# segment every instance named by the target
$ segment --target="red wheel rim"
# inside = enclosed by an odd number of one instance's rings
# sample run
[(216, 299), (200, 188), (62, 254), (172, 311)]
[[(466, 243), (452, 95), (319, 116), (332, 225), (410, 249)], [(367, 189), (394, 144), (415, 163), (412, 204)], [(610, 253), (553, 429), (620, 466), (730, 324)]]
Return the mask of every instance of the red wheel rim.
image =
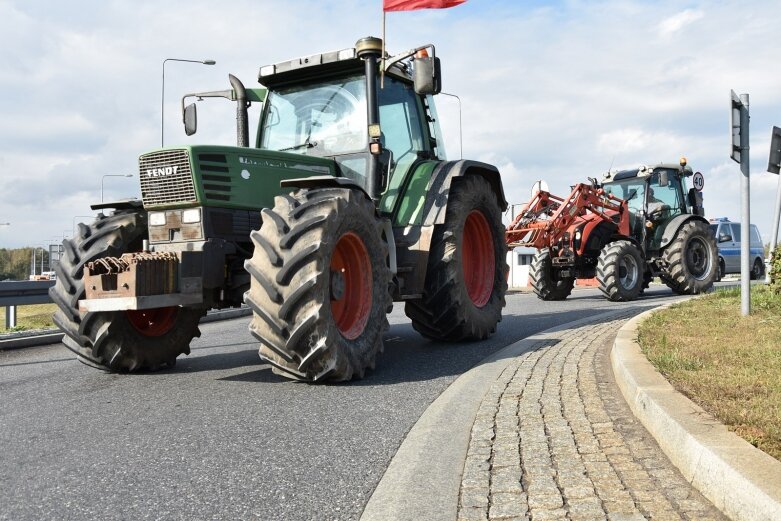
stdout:
[(464, 279), (467, 292), (472, 302), (478, 307), (484, 306), (490, 298), (493, 290), (495, 269), (495, 258), (493, 238), (488, 222), (483, 213), (474, 209), (467, 217), (465, 223), (462, 244), (462, 263)]
[(176, 306), (167, 307), (141, 310), (127, 310), (126, 315), (131, 325), (140, 333), (145, 336), (152, 337), (162, 336), (172, 329), (175, 323), (179, 308)]
[(333, 252), (330, 264), (331, 308), (332, 314), (338, 329), (344, 337), (351, 340), (357, 338), (363, 331), (368, 321), (372, 303), (371, 264), (367, 250), (361, 238), (354, 233), (350, 232), (340, 237)]

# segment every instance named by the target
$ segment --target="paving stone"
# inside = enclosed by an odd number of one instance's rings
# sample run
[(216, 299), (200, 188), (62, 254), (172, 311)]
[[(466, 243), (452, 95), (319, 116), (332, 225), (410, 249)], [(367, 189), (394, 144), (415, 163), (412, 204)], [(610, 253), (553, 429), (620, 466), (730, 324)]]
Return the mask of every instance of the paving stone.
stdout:
[(460, 505), (464, 508), (482, 508), (487, 510), (489, 502), (488, 495), (487, 493), (480, 492), (473, 489), (462, 489), (461, 492)]
[(574, 499), (581, 499), (585, 498), (596, 497), (596, 492), (593, 487), (589, 486), (565, 486), (563, 489), (563, 495), (568, 501)]
[(612, 514), (608, 513), (608, 521), (646, 521), (646, 518), (642, 514), (636, 513), (616, 513)]
[(584, 518), (604, 517), (605, 514), (600, 500), (595, 497), (589, 497), (591, 498), (568, 499), (566, 507), (570, 514), (571, 518), (579, 517)]
[(519, 518), (524, 517), (528, 511), (527, 500), (525, 494), (519, 493), (515, 494), (505, 493), (500, 493), (491, 495), (491, 505), (489, 509), (489, 519)]
[(541, 508), (531, 510), (531, 519), (535, 521), (560, 521), (566, 519), (566, 510), (560, 508), (552, 509), (545, 509)]
[(460, 521), (488, 521), (488, 513), (486, 509), (469, 507), (464, 508), (459, 508), (457, 520)]

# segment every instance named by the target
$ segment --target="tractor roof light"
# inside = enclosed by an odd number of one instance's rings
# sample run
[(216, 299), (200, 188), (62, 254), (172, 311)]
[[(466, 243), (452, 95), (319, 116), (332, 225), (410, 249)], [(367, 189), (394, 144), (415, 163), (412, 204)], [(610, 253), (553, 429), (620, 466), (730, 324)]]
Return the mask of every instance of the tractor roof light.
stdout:
[(274, 64), (262, 66), (259, 70), (258, 79), (265, 78), (278, 74), (290, 72), (298, 69), (356, 59), (359, 52), (354, 48), (349, 48), (345, 49), (300, 57)]
[(338, 51), (337, 58), (339, 60), (344, 60), (356, 58), (356, 49), (354, 48), (349, 48)]

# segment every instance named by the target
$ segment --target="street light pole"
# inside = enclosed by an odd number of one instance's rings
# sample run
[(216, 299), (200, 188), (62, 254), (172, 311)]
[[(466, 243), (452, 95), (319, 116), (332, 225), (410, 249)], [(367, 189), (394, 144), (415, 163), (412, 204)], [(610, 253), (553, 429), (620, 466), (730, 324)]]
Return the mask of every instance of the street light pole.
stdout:
[(125, 178), (133, 177), (133, 174), (107, 174), (102, 176), (101, 183), (101, 203), (104, 202), (104, 181), (106, 177), (127, 177)]
[(75, 236), (75, 220), (78, 218), (88, 218), (93, 219), (96, 217), (93, 215), (88, 216), (84, 215), (77, 215), (73, 217), (72, 222), (72, 233), (71, 231), (72, 236)]
[(161, 100), (161, 147), (164, 147), (164, 112), (165, 90), (165, 66), (166, 62), (171, 61), (194, 63), (198, 63), (206, 65), (212, 65), (216, 64), (216, 61), (210, 59), (204, 60), (195, 60), (172, 58), (167, 58), (163, 60), (162, 67), (162, 77)]

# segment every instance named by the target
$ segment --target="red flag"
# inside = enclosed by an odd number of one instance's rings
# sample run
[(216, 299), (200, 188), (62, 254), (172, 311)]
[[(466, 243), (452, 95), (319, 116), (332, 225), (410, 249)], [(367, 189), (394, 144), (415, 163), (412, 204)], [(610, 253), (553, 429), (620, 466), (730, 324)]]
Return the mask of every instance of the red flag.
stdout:
[(465, 2), (467, 0), (383, 0), (383, 9), (385, 12), (392, 11), (403, 11), (425, 9), (437, 9), (454, 7)]

